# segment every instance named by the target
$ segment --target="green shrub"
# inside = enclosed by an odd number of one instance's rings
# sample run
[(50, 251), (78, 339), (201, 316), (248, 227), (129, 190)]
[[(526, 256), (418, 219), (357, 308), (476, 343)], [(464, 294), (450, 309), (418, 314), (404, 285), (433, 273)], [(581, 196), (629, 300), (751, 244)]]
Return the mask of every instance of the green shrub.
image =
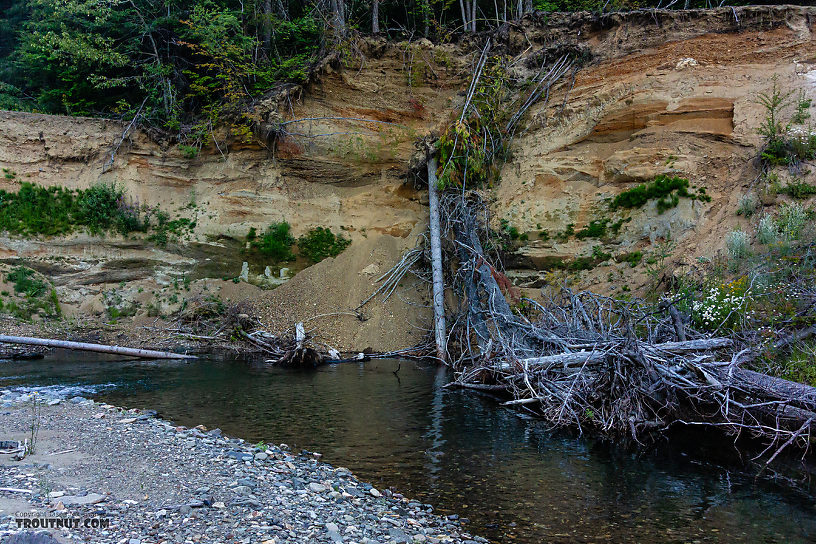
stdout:
[(47, 289), (47, 285), (36, 277), (34, 271), (28, 268), (22, 266), (18, 266), (11, 270), (6, 276), (6, 281), (10, 282), (14, 284), (14, 289), (16, 293), (23, 293), (30, 298), (35, 298), (45, 293)]
[(707, 202), (711, 200), (702, 187), (697, 194), (689, 192), (689, 180), (675, 176), (671, 177), (664, 175), (659, 175), (651, 182), (639, 185), (631, 189), (626, 190), (615, 197), (610, 204), (610, 209), (615, 210), (621, 208), (629, 209), (641, 207), (653, 199), (657, 199), (658, 212), (661, 213), (678, 205), (680, 197), (695, 199)]
[(744, 194), (740, 199), (737, 211), (737, 215), (742, 215), (746, 217), (751, 217), (756, 210), (759, 206), (759, 202), (755, 195), (751, 194)]
[(251, 247), (255, 249), (263, 255), (270, 258), (275, 261), (287, 261), (295, 259), (291, 249), (295, 242), (294, 238), (290, 233), (291, 227), (288, 222), (283, 221), (271, 224), (260, 238), (251, 242)]
[(725, 240), (726, 247), (730, 258), (734, 260), (739, 260), (749, 255), (749, 237), (743, 230), (735, 230), (728, 233)]
[(298, 239), (297, 243), (300, 254), (305, 256), (316, 263), (328, 257), (334, 257), (340, 254), (352, 241), (345, 238), (341, 235), (335, 235), (329, 228), (318, 227), (312, 229), (306, 234)]
[(601, 238), (606, 236), (608, 227), (610, 220), (606, 218), (599, 220), (593, 220), (585, 227), (575, 234), (576, 238), (583, 240), (586, 238)]
[(618, 256), (616, 259), (617, 262), (624, 262), (629, 263), (631, 268), (635, 268), (642, 261), (643, 257), (642, 251), (634, 251)]
[(782, 165), (789, 165), (791, 161), (792, 146), (785, 139), (778, 137), (767, 142), (764, 147), (761, 153), (761, 159), (766, 163), (773, 166)]
[(780, 192), (797, 199), (805, 199), (814, 194), (816, 194), (816, 186), (811, 185), (799, 179), (794, 179), (793, 181), (789, 181), (786, 186), (780, 189)]
[(783, 205), (779, 210), (777, 221), (778, 229), (784, 239), (790, 241), (799, 240), (808, 221), (808, 213), (801, 204), (794, 202), (794, 203)]
[(56, 187), (45, 188), (24, 181), (16, 193), (0, 192), (0, 231), (23, 235), (35, 235), (39, 234), (51, 236), (69, 233), (79, 227), (83, 227), (93, 234), (100, 234), (108, 230), (117, 230), (124, 234), (134, 231), (146, 231), (148, 227), (147, 219), (141, 220), (141, 211), (138, 205), (127, 202), (123, 191), (112, 185), (100, 184), (83, 191), (77, 191)]
[(598, 262), (604, 262), (608, 260), (612, 257), (611, 254), (604, 252), (602, 246), (598, 245), (593, 247), (592, 253), (592, 257)]
[(757, 229), (757, 236), (760, 243), (765, 244), (770, 244), (778, 242), (779, 235), (777, 225), (772, 215), (766, 213), (760, 220)]
[(795, 347), (789, 357), (783, 362), (780, 374), (784, 379), (813, 386), (816, 386), (816, 365), (814, 357), (816, 356), (816, 346), (812, 343), (808, 343)]
[(812, 104), (811, 99), (807, 98), (804, 90), (802, 89), (799, 94), (797, 102), (796, 112), (790, 121), (795, 124), (803, 124), (807, 119), (811, 117), (809, 110)]

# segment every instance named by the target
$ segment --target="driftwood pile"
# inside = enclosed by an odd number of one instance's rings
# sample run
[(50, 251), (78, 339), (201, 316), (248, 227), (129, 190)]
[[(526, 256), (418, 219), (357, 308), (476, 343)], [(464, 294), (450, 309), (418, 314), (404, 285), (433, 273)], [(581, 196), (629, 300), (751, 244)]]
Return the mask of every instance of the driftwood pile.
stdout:
[(510, 397), (505, 403), (533, 411), (554, 426), (589, 430), (602, 435), (647, 443), (675, 424), (715, 426), (733, 434), (761, 437), (767, 445), (768, 462), (791, 445), (807, 451), (816, 425), (816, 389), (741, 368), (756, 355), (729, 337), (709, 337), (686, 326), (670, 299), (656, 306), (610, 298), (591, 293), (575, 293), (566, 288), (539, 301), (519, 297), (496, 264), (498, 259), (483, 248), (490, 247), (487, 208), (476, 193), (446, 194), (442, 200), (442, 246), (447, 248), (448, 276), (446, 287), (456, 295), (458, 307), (448, 312), (447, 359), (458, 374), (454, 386), (498, 392)]

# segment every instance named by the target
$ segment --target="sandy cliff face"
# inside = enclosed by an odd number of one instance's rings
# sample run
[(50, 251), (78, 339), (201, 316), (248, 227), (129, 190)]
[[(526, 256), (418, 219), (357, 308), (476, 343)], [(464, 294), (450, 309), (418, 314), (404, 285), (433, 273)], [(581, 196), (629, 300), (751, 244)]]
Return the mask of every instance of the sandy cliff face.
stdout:
[[(303, 119), (285, 126), (290, 135), (273, 150), (225, 139), (191, 160), (137, 132), (128, 135), (110, 164), (111, 152), (125, 129), (119, 122), (0, 111), (0, 166), (16, 171), (17, 180), (0, 180), (0, 188), (13, 191), (20, 180), (82, 189), (100, 181), (116, 181), (140, 202), (195, 221), (195, 230), (163, 248), (144, 240), (82, 234), (56, 239), (0, 238), (0, 260), (7, 264), (23, 262), (49, 276), (68, 311), (102, 315), (116, 297), (137, 302), (138, 323), (154, 323), (146, 308), (152, 304), (165, 314), (179, 308), (186, 293), (172, 297), (185, 277), (191, 279), (194, 293), (221, 293), (224, 298), (252, 298), (269, 327), (280, 330), (302, 319), (339, 348), (390, 350), (417, 343), (427, 323), (424, 284), (409, 285), (385, 305), (371, 304), (360, 315), (353, 310), (375, 287), (374, 281), (394, 264), (425, 227), (424, 197), (405, 176), (415, 139), (444, 128), (460, 105), (475, 45), (390, 44), (368, 40), (344, 65), (330, 66), (303, 93), (281, 103), (262, 104), (259, 115), (274, 109), (285, 119)], [(816, 59), (813, 34), (816, 8), (727, 9), (676, 14), (642, 13), (597, 17), (586, 14), (535, 16), (497, 37), (497, 47), (517, 57), (519, 74), (531, 73), (558, 45), (590, 53), (591, 61), (558, 89), (547, 106), (535, 107), (513, 143), (513, 155), (492, 195), (494, 215), (528, 235), (507, 262), (521, 285), (541, 286), (554, 260), (591, 255), (594, 247), (617, 256), (639, 250), (647, 254), (669, 235), (677, 245), (670, 267), (687, 265), (720, 249), (724, 235), (745, 220), (734, 215), (739, 200), (756, 182), (757, 129), (763, 113), (755, 98), (777, 73), (783, 86), (816, 94)], [(250, 226), (262, 231), (270, 222), (291, 222), (295, 236), (319, 225), (343, 233), (354, 241), (344, 254), (309, 268), (271, 292), (226, 280), (240, 274), (242, 241)], [(681, 199), (678, 206), (659, 215), (653, 203), (614, 217), (628, 220), (614, 238), (559, 241), (555, 235), (572, 223), (576, 231), (607, 213), (610, 197), (660, 174), (683, 176), (712, 196), (711, 203)], [(625, 283), (636, 290), (646, 282), (644, 270), (610, 261), (580, 275), (580, 285), (610, 292)], [(268, 262), (250, 261), (250, 275), (260, 275)]]
[[(666, 271), (693, 265), (698, 257), (711, 257), (723, 248), (725, 234), (738, 227), (749, 230), (746, 220), (735, 215), (741, 196), (758, 190), (758, 128), (766, 112), (756, 99), (770, 88), (775, 74), (783, 88), (815, 94), (816, 60), (812, 9), (778, 10), (751, 8), (730, 14), (723, 10), (671, 17), (639, 25), (623, 24), (613, 29), (588, 32), (585, 43), (605, 59), (578, 71), (564, 103), (563, 91), (550, 102), (550, 107), (534, 111), (527, 131), (514, 143), (514, 160), (504, 168), (496, 196), (495, 212), (533, 240), (518, 249), (511, 273), (523, 284), (540, 285), (547, 274), (541, 268), (558, 260), (592, 255), (595, 246), (617, 257), (633, 251), (655, 252), (655, 244), (671, 239), (676, 246)], [(693, 187), (704, 187), (713, 200), (709, 203), (682, 198), (677, 207), (659, 214), (654, 201), (640, 209), (610, 213), (609, 202), (615, 195), (662, 174), (687, 178)], [(610, 261), (581, 275), (580, 286), (608, 293), (625, 284), (635, 290), (644, 288), (647, 279), (643, 267), (627, 268)], [(604, 216), (626, 220), (619, 234), (602, 239), (558, 240), (555, 235), (573, 224), (576, 232)], [(542, 229), (551, 236), (543, 241)], [(633, 40), (643, 48), (632, 48)]]

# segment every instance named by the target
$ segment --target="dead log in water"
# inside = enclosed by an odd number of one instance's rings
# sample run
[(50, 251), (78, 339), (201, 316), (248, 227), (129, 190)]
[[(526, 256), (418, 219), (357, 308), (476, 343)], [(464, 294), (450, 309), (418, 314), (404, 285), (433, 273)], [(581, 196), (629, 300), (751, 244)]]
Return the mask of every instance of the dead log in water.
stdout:
[(55, 348), (103, 353), (128, 356), (132, 357), (154, 359), (195, 359), (196, 357), (191, 355), (134, 348), (68, 341), (27, 337), (0, 335), (0, 343), (4, 343), (41, 346)]

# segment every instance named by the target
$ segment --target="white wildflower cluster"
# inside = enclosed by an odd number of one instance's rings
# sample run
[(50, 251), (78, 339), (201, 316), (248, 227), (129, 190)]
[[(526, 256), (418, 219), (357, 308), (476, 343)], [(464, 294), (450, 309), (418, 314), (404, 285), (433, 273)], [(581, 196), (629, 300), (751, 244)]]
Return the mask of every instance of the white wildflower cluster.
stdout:
[(799, 125), (793, 125), (788, 128), (787, 133), (788, 138), (797, 140), (803, 143), (809, 142), (811, 138), (816, 137), (816, 129)]
[(740, 315), (740, 311), (745, 304), (744, 297), (734, 293), (729, 293), (722, 289), (717, 287), (712, 287), (706, 294), (703, 300), (695, 301), (692, 306), (693, 310), (700, 325), (709, 330), (717, 329), (721, 326), (735, 323)]

